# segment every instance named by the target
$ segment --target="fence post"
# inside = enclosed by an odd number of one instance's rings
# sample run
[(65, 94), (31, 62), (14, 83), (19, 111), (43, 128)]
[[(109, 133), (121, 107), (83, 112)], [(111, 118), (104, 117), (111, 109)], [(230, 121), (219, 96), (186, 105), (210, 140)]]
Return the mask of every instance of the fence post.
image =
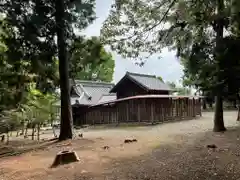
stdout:
[(151, 121), (153, 125), (154, 122), (154, 116), (153, 107), (153, 103), (151, 101), (151, 107), (150, 105), (151, 109)]
[(141, 107), (141, 101), (138, 105), (137, 103), (138, 109), (138, 113), (137, 111), (138, 117), (137, 115), (138, 119), (139, 124), (141, 121), (141, 110), (140, 105)]
[(126, 114), (127, 118), (126, 116), (126, 122), (130, 121), (129, 120), (129, 101), (127, 101), (126, 106)]

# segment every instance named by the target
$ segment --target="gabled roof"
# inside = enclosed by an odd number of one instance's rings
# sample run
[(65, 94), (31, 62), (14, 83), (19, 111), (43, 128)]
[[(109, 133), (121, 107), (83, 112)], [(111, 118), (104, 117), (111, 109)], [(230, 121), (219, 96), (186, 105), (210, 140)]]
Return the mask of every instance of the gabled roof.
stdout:
[(75, 80), (75, 83), (71, 82), (71, 86), (75, 89), (75, 91), (78, 96), (79, 97), (71, 97), (71, 104), (92, 105), (98, 103), (98, 102), (102, 96), (108, 94), (111, 89), (113, 88), (114, 84), (110, 83), (102, 82), (91, 81)]
[(123, 78), (112, 88), (110, 92), (115, 92), (118, 86), (126, 79), (128, 79), (132, 81), (137, 84), (143, 88), (147, 90), (156, 90), (171, 91), (171, 88), (166, 84), (157, 78), (156, 76), (152, 75), (141, 74), (135, 73), (127, 72)]

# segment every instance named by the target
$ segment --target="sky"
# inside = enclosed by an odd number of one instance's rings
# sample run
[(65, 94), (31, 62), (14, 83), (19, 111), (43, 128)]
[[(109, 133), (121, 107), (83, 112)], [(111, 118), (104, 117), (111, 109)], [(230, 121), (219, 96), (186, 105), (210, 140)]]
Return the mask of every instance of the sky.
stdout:
[[(124, 59), (119, 55), (114, 52), (112, 52), (113, 57), (115, 61), (115, 68), (113, 80), (115, 84), (116, 83), (124, 76), (127, 71), (137, 73), (154, 75), (162, 77), (164, 81), (168, 81), (177, 83), (178, 84), (183, 74), (182, 67), (179, 63), (179, 62), (175, 55), (175, 52), (170, 52), (166, 49), (163, 49), (163, 50), (160, 56), (161, 57), (160, 59), (155, 56), (149, 58), (146, 62), (144, 66), (142, 67), (137, 66), (134, 62), (128, 59)], [(97, 18), (94, 23), (87, 28), (83, 33), (87, 36), (96, 36), (100, 35), (100, 30), (104, 21), (108, 16), (113, 0), (96, 0), (96, 14)]]

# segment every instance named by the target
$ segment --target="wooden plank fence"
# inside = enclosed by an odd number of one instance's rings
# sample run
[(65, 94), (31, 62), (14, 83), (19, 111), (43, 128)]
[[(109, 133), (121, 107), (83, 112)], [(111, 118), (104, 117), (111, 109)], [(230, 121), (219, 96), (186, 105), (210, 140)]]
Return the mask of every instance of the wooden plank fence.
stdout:
[(144, 123), (151, 123), (153, 124), (158, 123), (162, 123), (168, 121), (173, 121), (185, 119), (192, 119), (197, 116), (201, 116), (201, 98), (197, 97), (190, 97), (184, 96), (180, 97), (166, 96), (135, 96), (137, 97), (126, 98), (100, 104), (90, 107), (87, 111), (84, 117), (84, 121), (88, 124), (108, 124), (131, 123), (135, 122)]

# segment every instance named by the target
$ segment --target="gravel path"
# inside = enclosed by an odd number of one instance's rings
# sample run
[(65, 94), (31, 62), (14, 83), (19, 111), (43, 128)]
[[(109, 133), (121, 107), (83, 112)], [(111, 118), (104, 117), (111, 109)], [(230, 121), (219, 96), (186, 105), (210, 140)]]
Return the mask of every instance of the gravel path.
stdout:
[[(7, 180), (24, 180), (22, 179), (37, 180), (45, 179), (54, 180), (83, 180), (87, 179), (100, 180), (165, 180), (210, 179), (216, 179), (236, 180), (240, 178), (240, 149), (239, 137), (240, 135), (237, 121), (236, 123), (237, 112), (225, 112), (225, 123), (228, 130), (226, 133), (211, 133), (213, 113), (209, 112), (203, 114), (202, 118), (187, 121), (168, 123), (156, 126), (100, 130), (85, 130), (84, 135), (87, 139), (72, 141), (69, 148), (76, 150), (81, 159), (80, 163), (67, 165), (54, 169), (48, 169), (49, 165), (52, 161), (54, 154), (63, 148), (56, 145), (50, 147), (46, 150), (20, 156), (21, 160), (15, 163), (13, 158), (5, 159), (4, 163), (0, 163), (0, 179)], [(134, 144), (122, 144), (123, 140), (129, 137), (138, 138), (138, 142)], [(217, 149), (207, 149), (206, 144), (216, 144)], [(105, 145), (109, 145), (110, 149), (106, 151), (100, 148)]]

